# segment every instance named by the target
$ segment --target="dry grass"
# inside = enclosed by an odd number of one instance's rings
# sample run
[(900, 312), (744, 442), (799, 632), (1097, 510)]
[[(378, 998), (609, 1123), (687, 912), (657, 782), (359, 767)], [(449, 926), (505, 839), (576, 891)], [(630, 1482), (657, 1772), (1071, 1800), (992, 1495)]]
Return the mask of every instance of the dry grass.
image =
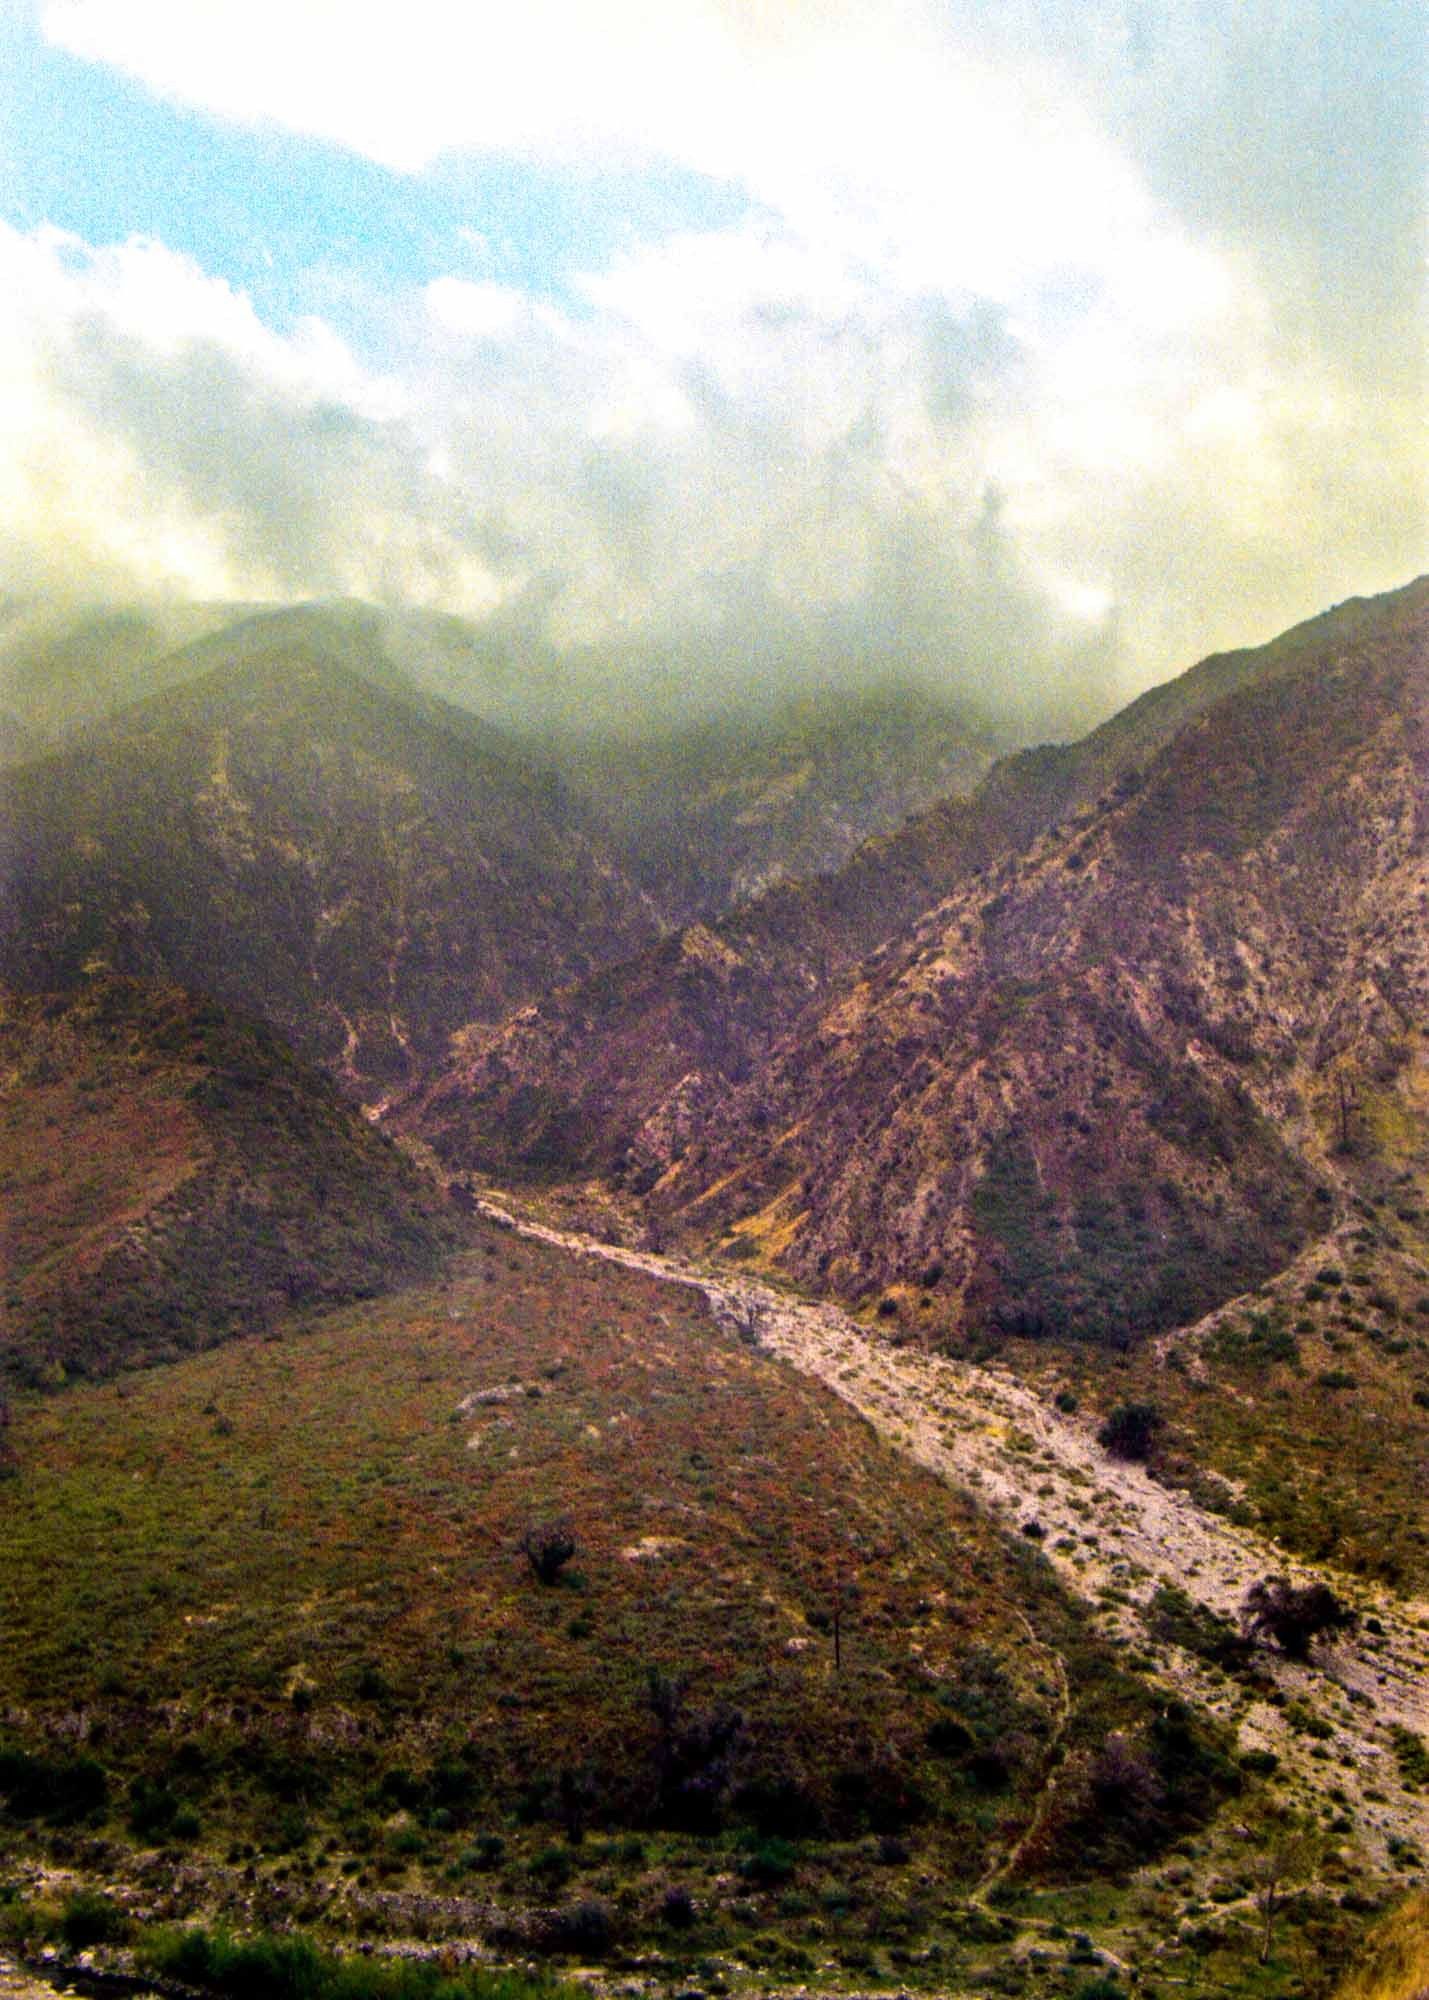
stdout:
[(1422, 1892), (1409, 1898), (1371, 1935), (1359, 1964), (1337, 1990), (1336, 2000), (1422, 2000), (1429, 1991), (1429, 1895)]

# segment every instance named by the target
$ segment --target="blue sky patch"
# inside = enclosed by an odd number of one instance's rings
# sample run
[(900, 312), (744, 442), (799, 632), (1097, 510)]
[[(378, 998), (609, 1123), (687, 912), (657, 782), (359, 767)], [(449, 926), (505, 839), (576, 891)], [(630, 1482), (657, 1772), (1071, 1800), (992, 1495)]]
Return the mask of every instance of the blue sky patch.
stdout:
[(314, 309), (360, 341), (360, 308), (344, 309), (334, 272), (351, 279), (354, 302), (382, 290), (403, 290), (447, 273), (510, 284), (579, 312), (583, 300), (569, 289), (572, 277), (603, 268), (621, 250), (684, 230), (729, 226), (750, 210), (740, 188), (673, 167), (655, 172), (557, 169), (508, 157), (447, 155), (422, 175), (402, 175), (339, 147), (277, 130), (240, 127), (165, 102), (116, 72), (51, 48), (14, 17), (0, 22), (0, 215), (23, 230), (50, 223), (97, 247), (139, 236), (157, 239), (250, 295), (260, 316), (280, 331)]

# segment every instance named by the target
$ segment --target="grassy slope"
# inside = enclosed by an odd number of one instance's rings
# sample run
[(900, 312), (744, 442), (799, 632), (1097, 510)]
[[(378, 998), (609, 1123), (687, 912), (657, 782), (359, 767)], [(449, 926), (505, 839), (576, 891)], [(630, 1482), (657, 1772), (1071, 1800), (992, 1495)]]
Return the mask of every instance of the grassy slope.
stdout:
[(1421, 1892), (1411, 1897), (1370, 1936), (1361, 1962), (1335, 1993), (1335, 2000), (1420, 2000), (1429, 1989), (1429, 1895)]
[(455, 1240), (455, 1226), (429, 1185), (317, 1075), (298, 1064), (266, 1029), (175, 989), (104, 976), (90, 980), (75, 994), (45, 1000), (8, 995), (0, 1005), (0, 1186), (6, 1202), (4, 1318), (0, 1372), (42, 1383), (170, 1357), (265, 1320), (294, 1301), (363, 1296), (427, 1271)]
[[(109, 1776), (92, 1863), (125, 1875), (126, 1818), (138, 1811), (148, 1845), (179, 1827), (230, 1914), (381, 1922), (380, 1889), (476, 1894), (513, 1913), (562, 1893), (605, 1895), (627, 1927), (647, 1924), (675, 1870), (695, 1896), (706, 1949), (772, 1925), (822, 1952), (949, 1937), (950, 1895), (971, 1883), (1026, 1821), (1068, 1680), (1072, 1708), (1058, 1748), (1096, 1750), (1115, 1729), (1165, 1755), (1152, 1708), (1051, 1586), (1037, 1559), (895, 1457), (833, 1400), (716, 1329), (689, 1295), (495, 1235), (437, 1286), (281, 1327), (163, 1369), (24, 1406), (14, 1426), (19, 1475), (0, 1484), (0, 1599), (9, 1640), (0, 1667), (4, 1746), (63, 1760), (79, 1734)], [(702, 1832), (696, 1791), (661, 1796), (658, 1736), (646, 1685), (652, 1667), (681, 1682), (682, 1731), (732, 1707), (745, 1721)], [(1044, 1865), (1073, 1873), (1153, 1848), (1205, 1806), (1195, 1774), (1143, 1823), (1109, 1825), (1091, 1797), (1060, 1800)], [(516, 1548), (530, 1519), (567, 1515), (582, 1545), (569, 1580), (550, 1590), (535, 1583)], [(547, 1850), (584, 1826), (647, 1830), (648, 1855), (596, 1838)], [(839, 1581), (855, 1586), (836, 1674), (827, 1617)], [(253, 1845), (268, 1857), (254, 1880), (223, 1864)], [(907, 1842), (880, 1867), (867, 1842), (881, 1834)], [(171, 1893), (175, 1914), (203, 1899), (190, 1878)], [(483, 1867), (480, 1835), (505, 1839), (506, 1857)]]

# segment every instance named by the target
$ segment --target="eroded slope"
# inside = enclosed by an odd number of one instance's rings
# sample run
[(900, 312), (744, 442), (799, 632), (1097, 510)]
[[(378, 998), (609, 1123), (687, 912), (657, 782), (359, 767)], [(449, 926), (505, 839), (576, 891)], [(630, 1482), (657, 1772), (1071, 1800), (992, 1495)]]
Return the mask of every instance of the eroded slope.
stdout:
[(965, 885), (862, 967), (775, 1049), (747, 1083), (661, 1158), (651, 1204), (677, 1226), (856, 1300), (883, 1296), (885, 1314), (925, 1325), (1013, 1332), (1066, 1331), (1118, 1345), (1189, 1318), (1272, 1274), (1333, 1217), (1338, 1196), (1326, 1159), (1338, 1135), (1339, 1102), (1369, 1078), (1410, 1091), (1409, 1036), (1429, 997), (1425, 864), (1429, 795), (1426, 616), (1422, 594), (1344, 652), (1314, 657), (1288, 678), (1231, 696), (1068, 824)]

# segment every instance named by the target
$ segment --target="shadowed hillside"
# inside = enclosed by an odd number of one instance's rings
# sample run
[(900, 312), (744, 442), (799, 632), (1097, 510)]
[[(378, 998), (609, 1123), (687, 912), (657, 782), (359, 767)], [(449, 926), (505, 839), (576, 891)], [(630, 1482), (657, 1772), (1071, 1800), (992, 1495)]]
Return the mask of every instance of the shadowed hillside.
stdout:
[(299, 649), (261, 656), (127, 711), (74, 750), (9, 774), (0, 811), (0, 975), (31, 991), (69, 986), (96, 957), (120, 972), (172, 980), (256, 1012), (370, 1098), (422, 1071), (457, 1024), (488, 1016), (639, 945), (657, 929), (651, 908), (594, 820), (553, 775), (488, 726), (415, 695), (410, 701), (346, 672), (321, 655)]
[(386, 1139), (343, 1102), (329, 1080), (295, 1061), (267, 1029), (172, 988), (101, 976), (68, 997), (5, 997), (0, 1013), (0, 1165), (5, 1211), (5, 1313), (0, 1372), (40, 1385), (170, 1358), (258, 1326), (292, 1306), (369, 1296), (429, 1271), (459, 1235), (444, 1203)]

